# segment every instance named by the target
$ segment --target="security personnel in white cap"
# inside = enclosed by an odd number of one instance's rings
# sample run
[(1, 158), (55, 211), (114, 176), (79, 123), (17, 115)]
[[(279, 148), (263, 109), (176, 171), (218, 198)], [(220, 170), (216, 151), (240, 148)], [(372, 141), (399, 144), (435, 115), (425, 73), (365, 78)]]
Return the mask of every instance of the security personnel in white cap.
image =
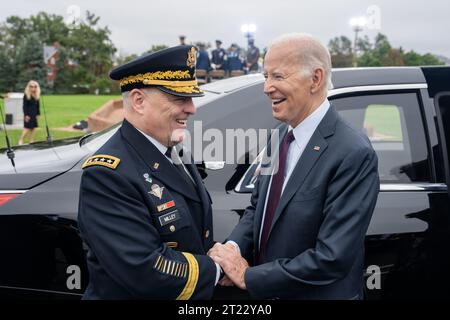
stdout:
[[(113, 70), (110, 74), (111, 78), (119, 81), (123, 93), (125, 119), (120, 129), (91, 157), (85, 160), (81, 182), (78, 221), (83, 240), (88, 248), (87, 259), (89, 274), (89, 284), (84, 295), (84, 299), (210, 299), (220, 274), (220, 268), (205, 254), (213, 244), (211, 200), (193, 163), (181, 164), (178, 152), (170, 152), (183, 137), (181, 133), (186, 127), (187, 118), (196, 111), (191, 98), (203, 95), (195, 77), (196, 49), (192, 46), (177, 46), (138, 58)], [(182, 157), (185, 162), (193, 159), (185, 152)]]

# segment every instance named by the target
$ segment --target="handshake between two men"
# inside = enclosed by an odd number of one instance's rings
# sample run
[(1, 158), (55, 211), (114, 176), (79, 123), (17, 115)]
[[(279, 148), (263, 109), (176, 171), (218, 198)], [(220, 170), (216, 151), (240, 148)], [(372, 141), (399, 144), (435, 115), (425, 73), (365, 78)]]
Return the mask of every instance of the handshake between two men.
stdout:
[[(288, 34), (277, 38), (268, 49), (264, 61), (264, 92), (272, 102), (272, 114), (276, 120), (283, 122), (271, 138), (276, 143), (270, 154), (277, 158), (277, 170), (270, 168), (271, 174), (259, 174), (248, 206), (225, 243), (212, 246), (212, 208), (197, 168), (191, 163), (183, 163), (185, 169), (179, 170), (166, 153), (172, 146), (173, 123), (183, 123), (196, 110), (191, 97), (202, 96), (195, 77), (196, 49), (192, 46), (179, 46), (141, 57), (111, 71), (111, 78), (120, 81), (125, 103), (125, 119), (119, 131), (91, 157), (84, 162), (81, 182), (78, 221), (83, 239), (89, 249), (87, 261), (91, 277), (83, 299), (210, 299), (213, 295), (218, 268), (203, 253), (209, 248), (208, 254), (222, 269), (225, 275), (219, 282), (225, 286), (233, 285), (246, 290), (251, 299), (363, 299), (365, 237), (376, 203), (380, 185), (377, 156), (368, 137), (358, 129), (350, 127), (328, 100), (328, 89), (331, 85), (331, 60), (329, 51), (318, 39), (306, 34)], [(146, 79), (141, 74), (156, 76), (162, 73), (169, 79)], [(180, 81), (175, 75), (184, 73), (189, 77)], [(173, 208), (170, 219), (161, 212)], [(168, 250), (162, 239), (175, 250)]]
[(214, 261), (219, 264), (225, 274), (219, 282), (220, 285), (225, 286), (232, 286), (234, 285), (241, 289), (246, 290), (245, 279), (245, 273), (249, 265), (246, 259), (243, 258), (240, 253), (238, 247), (230, 242), (224, 243), (226, 244), (216, 243), (208, 252), (208, 256), (210, 256)]

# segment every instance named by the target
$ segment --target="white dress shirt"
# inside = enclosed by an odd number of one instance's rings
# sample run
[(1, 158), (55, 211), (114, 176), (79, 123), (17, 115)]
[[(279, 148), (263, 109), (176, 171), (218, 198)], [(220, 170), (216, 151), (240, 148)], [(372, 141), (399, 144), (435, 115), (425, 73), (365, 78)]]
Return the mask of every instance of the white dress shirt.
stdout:
[[(166, 151), (167, 151), (168, 147), (164, 145), (149, 135), (140, 130), (141, 129), (136, 128), (136, 130), (137, 130), (141, 133), (164, 155), (165, 155)], [(173, 163), (171, 159), (166, 156), (167, 159), (172, 163)]]
[[(315, 131), (329, 109), (330, 105), (328, 99), (325, 99), (319, 107), (299, 124), (294, 128), (289, 126), (288, 130), (293, 130), (293, 132), (295, 139), (290, 145), (288, 151), (285, 168), (285, 176), (282, 189), (282, 193), (297, 163)], [(272, 174), (266, 195), (263, 217), (260, 229), (259, 242), (258, 247), (261, 239), (262, 230), (264, 223), (266, 208), (272, 180), (273, 174)]]

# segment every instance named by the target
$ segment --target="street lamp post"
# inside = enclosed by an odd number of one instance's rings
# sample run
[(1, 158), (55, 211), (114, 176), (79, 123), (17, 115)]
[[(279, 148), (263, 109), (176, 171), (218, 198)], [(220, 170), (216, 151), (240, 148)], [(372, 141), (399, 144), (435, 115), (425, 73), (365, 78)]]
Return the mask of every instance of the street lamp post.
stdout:
[(252, 24), (243, 24), (241, 27), (241, 31), (247, 39), (247, 47), (251, 38), (252, 39), (254, 38), (254, 34), (256, 31), (256, 25), (251, 23)]
[(351, 19), (350, 20), (350, 25), (355, 33), (355, 36), (353, 46), (353, 67), (357, 67), (357, 49), (358, 33), (362, 31), (366, 25), (368, 20), (364, 17), (356, 17)]

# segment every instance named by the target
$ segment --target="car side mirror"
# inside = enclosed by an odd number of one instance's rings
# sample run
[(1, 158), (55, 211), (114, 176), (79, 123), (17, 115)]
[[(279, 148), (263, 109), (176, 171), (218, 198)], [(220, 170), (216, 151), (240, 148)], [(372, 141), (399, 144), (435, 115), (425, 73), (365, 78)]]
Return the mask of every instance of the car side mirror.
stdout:
[(255, 186), (255, 184), (260, 174), (261, 170), (261, 165), (262, 155), (264, 154), (265, 148), (261, 151), (261, 152), (256, 158), (244, 174), (237, 184), (234, 190), (235, 192), (240, 193), (252, 193)]

